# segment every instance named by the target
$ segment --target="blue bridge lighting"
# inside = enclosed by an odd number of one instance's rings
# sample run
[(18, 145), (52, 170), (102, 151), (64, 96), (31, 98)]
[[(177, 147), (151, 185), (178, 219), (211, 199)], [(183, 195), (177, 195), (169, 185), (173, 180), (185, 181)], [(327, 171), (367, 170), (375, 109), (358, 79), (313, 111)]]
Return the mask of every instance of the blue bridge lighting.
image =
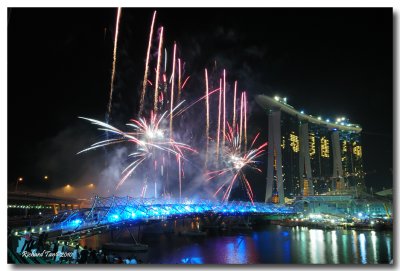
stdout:
[(278, 214), (284, 215), (296, 213), (294, 209), (289, 206), (269, 203), (256, 203), (236, 201), (226, 202), (211, 200), (186, 200), (181, 202), (175, 199), (140, 199), (129, 197), (112, 197), (104, 198), (96, 196), (92, 204), (91, 208), (86, 208), (64, 211), (39, 224), (36, 228), (49, 228), (53, 231), (61, 230), (63, 234), (73, 232), (89, 230), (95, 228), (123, 223), (137, 223), (153, 220), (159, 221), (184, 217), (189, 217), (213, 214), (217, 215), (228, 216), (259, 215)]

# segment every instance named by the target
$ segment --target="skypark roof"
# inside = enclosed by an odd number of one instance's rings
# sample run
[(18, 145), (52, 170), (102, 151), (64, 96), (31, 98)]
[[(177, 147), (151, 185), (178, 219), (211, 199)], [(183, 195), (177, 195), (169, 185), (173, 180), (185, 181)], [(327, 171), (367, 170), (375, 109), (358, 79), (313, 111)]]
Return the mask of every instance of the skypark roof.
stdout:
[(303, 121), (307, 121), (311, 123), (319, 125), (324, 126), (331, 130), (338, 130), (359, 133), (363, 130), (358, 124), (353, 124), (341, 122), (331, 122), (328, 120), (324, 120), (320, 117), (316, 117), (311, 115), (304, 114), (304, 111), (299, 111), (295, 109), (291, 106), (286, 103), (286, 98), (282, 99), (278, 97), (273, 98), (265, 95), (257, 95), (255, 98), (256, 102), (264, 109), (279, 109), (284, 112), (296, 117)]

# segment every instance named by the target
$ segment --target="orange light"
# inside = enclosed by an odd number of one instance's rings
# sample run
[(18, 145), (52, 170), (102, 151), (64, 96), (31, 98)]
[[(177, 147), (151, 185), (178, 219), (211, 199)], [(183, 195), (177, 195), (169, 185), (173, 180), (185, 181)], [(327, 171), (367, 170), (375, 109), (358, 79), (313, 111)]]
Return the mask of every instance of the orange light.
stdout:
[(44, 175), (44, 179), (47, 180), (48, 178), (47, 174), (45, 177)]
[(94, 185), (95, 184), (91, 183), (90, 182), (89, 187), (94, 187)]
[(20, 181), (23, 181), (23, 179), (24, 178), (20, 177), (19, 176), (18, 181), (22, 182)]
[(71, 187), (68, 183), (66, 186), (66, 188), (70, 188)]

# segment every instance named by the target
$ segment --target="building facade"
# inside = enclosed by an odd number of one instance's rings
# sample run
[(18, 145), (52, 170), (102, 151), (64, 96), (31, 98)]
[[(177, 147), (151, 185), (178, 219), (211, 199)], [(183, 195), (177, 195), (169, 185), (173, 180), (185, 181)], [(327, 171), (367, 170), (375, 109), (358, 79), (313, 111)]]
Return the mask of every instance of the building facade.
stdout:
[(268, 142), (267, 169), (266, 202), (276, 201), (283, 204), (286, 198), (293, 198), (297, 196), (307, 196), (327, 194), (342, 194), (365, 190), (364, 175), (362, 160), (361, 127), (355, 124), (350, 124), (344, 117), (332, 122), (299, 112), (278, 97), (273, 98), (260, 94), (256, 99), (257, 103), (265, 109), (268, 116)]

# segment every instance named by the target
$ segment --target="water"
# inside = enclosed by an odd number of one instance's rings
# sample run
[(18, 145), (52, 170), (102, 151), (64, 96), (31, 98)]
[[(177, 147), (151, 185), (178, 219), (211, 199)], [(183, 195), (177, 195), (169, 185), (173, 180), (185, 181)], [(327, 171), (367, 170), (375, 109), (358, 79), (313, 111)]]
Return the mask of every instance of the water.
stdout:
[[(305, 227), (286, 227), (275, 225), (269, 225), (260, 230), (256, 230), (243, 234), (241, 233), (200, 237), (188, 237), (171, 234), (144, 234), (141, 242), (149, 245), (149, 251), (141, 253), (119, 254), (123, 257), (132, 255), (146, 263), (161, 264), (191, 263), (196, 264), (372, 264), (389, 263), (393, 256), (393, 232), (371, 231), (309, 229)], [(93, 237), (81, 241), (81, 244), (96, 248), (100, 248), (102, 243), (110, 240), (110, 234), (105, 234)], [(130, 237), (122, 234), (122, 240), (129, 242)]]

